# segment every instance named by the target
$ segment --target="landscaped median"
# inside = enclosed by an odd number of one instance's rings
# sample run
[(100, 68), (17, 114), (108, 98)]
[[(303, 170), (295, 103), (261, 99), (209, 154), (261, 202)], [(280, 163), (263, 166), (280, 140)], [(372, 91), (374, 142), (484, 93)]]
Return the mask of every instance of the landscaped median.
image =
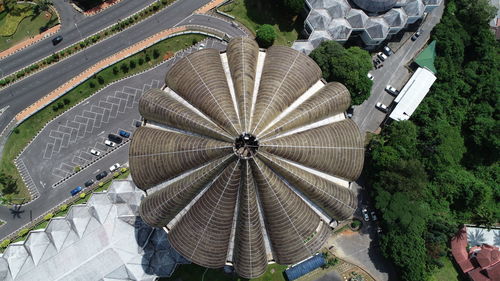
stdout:
[(129, 27), (134, 25), (151, 16), (172, 4), (175, 0), (163, 0), (155, 2), (141, 11), (125, 19), (120, 21), (116, 24), (89, 37), (75, 44), (49, 56), (27, 67), (0, 80), (0, 87), (4, 87), (26, 77), (76, 53), (118, 33)]
[(19, 173), (14, 164), (14, 160), (37, 134), (48, 122), (105, 87), (113, 82), (144, 71), (157, 65), (172, 57), (176, 52), (194, 44), (202, 40), (206, 36), (197, 34), (180, 35), (163, 40), (143, 50), (138, 49), (134, 55), (123, 54), (123, 59), (115, 63), (105, 63), (96, 68), (82, 74), (87, 76), (79, 77), (79, 79), (71, 81), (73, 84), (61, 89), (38, 104), (38, 108), (32, 107), (31, 111), (26, 111), (16, 117), (19, 120), (24, 120), (13, 132), (8, 138), (4, 147), (4, 153), (1, 159), (0, 166), (5, 173), (17, 180), (18, 186), (18, 192), (15, 194), (6, 195), (7, 198), (14, 201), (14, 203), (20, 203), (21, 198), (29, 199), (29, 193), (23, 182)]
[(0, 251), (2, 251), (12, 243), (22, 241), (26, 239), (29, 232), (33, 230), (42, 229), (46, 228), (50, 220), (54, 217), (64, 217), (68, 212), (70, 207), (73, 205), (86, 203), (90, 197), (94, 192), (102, 192), (107, 190), (114, 178), (115, 179), (124, 179), (129, 176), (129, 172), (128, 168), (124, 167), (112, 175), (110, 175), (101, 181), (85, 189), (79, 194), (68, 199), (48, 212), (34, 220), (34, 221), (20, 229), (3, 240), (0, 244)]

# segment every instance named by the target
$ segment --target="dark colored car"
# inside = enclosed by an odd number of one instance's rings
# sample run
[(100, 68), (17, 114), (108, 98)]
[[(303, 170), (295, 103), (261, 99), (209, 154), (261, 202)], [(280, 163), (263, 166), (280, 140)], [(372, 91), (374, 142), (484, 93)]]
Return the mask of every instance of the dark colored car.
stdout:
[(100, 180), (108, 175), (109, 174), (105, 171), (101, 172), (100, 174), (96, 175), (96, 179), (99, 180)]
[(109, 134), (108, 137), (109, 140), (118, 144), (122, 142), (122, 138), (118, 136), (113, 134)]
[(73, 196), (80, 192), (82, 189), (82, 187), (81, 186), (77, 186), (76, 188), (70, 191), (71, 195)]
[(90, 186), (95, 182), (91, 179), (89, 180), (84, 183), (85, 187), (89, 187)]
[(419, 36), (420, 36), (421, 32), (422, 31), (417, 31), (411, 38), (412, 41), (416, 41)]
[(130, 137), (130, 133), (126, 131), (122, 130), (119, 130), (119, 135), (125, 138), (129, 138)]
[(63, 39), (64, 38), (60, 35), (52, 39), (52, 42), (54, 46), (60, 43)]

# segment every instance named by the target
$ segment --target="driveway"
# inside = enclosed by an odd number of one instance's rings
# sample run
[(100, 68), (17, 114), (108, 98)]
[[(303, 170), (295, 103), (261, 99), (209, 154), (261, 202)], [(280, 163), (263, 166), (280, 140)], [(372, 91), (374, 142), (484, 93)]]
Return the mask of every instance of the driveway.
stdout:
[(406, 42), (392, 55), (383, 62), (384, 66), (378, 69), (373, 70), (370, 72), (375, 77), (370, 96), (365, 102), (358, 106), (354, 106), (354, 111), (352, 119), (357, 123), (362, 132), (375, 132), (387, 115), (374, 107), (377, 102), (381, 102), (389, 106), (395, 98), (384, 90), (388, 83), (400, 91), (411, 75), (406, 66), (426, 44), (430, 37), (430, 33), (433, 28), (439, 21), (442, 15), (444, 7), (444, 0), (441, 5), (429, 14), (421, 26), (422, 33), (419, 38), (415, 41), (408, 40), (410, 36), (405, 36)]
[[(0, 240), (16, 230), (60, 203), (71, 196), (69, 191), (77, 186), (81, 186), (89, 179), (95, 179), (95, 175), (104, 170), (109, 171), (109, 167), (115, 163), (122, 164), (128, 162), (128, 142), (112, 151), (102, 143), (109, 133), (124, 129), (133, 133), (135, 121), (140, 119), (137, 101), (144, 91), (153, 87), (163, 87), (165, 74), (171, 66), (182, 57), (198, 49), (196, 45), (183, 52), (177, 53), (176, 57), (148, 71), (115, 83), (102, 90), (49, 123), (19, 157), (20, 172), (30, 188), (40, 195), (37, 199), (22, 207), (22, 213), (14, 217), (8, 207), (0, 207), (0, 218), (8, 223), (0, 227)], [(207, 48), (226, 49), (226, 43), (213, 39), (208, 39), (204, 41)], [(96, 157), (88, 153), (91, 147), (102, 152), (101, 157)], [(75, 165), (89, 165), (74, 175), (73, 170)], [(57, 183), (62, 179), (66, 180), (61, 183)]]

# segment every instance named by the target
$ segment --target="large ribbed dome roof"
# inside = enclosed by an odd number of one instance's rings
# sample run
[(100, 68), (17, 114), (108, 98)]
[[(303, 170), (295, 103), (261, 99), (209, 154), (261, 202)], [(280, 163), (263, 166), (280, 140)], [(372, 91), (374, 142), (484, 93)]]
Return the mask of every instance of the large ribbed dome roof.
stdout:
[(355, 4), (365, 11), (373, 13), (377, 13), (384, 12), (394, 7), (394, 6), (397, 2), (397, 0), (352, 0)]
[(341, 83), (322, 83), (320, 69), (309, 57), (288, 47), (274, 46), (264, 51), (252, 39), (237, 38), (230, 41), (225, 54), (213, 49), (200, 50), (183, 58), (172, 67), (166, 76), (166, 90), (152, 89), (140, 97), (139, 110), (148, 123), (135, 132), (130, 148), (130, 168), (134, 182), (140, 188), (148, 191), (148, 196), (141, 202), (140, 213), (145, 223), (168, 230), (171, 245), (186, 258), (205, 267), (218, 268), (230, 262), (241, 277), (254, 278), (264, 273), (268, 262), (273, 260), (282, 264), (292, 264), (304, 259), (318, 251), (329, 236), (331, 219), (342, 220), (350, 217), (356, 208), (357, 200), (348, 183), (358, 177), (362, 169), (364, 153), (362, 136), (354, 122), (343, 117), (350, 103), (350, 94)]

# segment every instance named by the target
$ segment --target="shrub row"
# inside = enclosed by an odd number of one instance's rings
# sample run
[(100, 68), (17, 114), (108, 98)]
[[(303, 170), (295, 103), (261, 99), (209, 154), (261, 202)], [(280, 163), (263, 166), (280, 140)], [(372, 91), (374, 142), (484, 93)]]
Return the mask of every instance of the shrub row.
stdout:
[(55, 53), (51, 56), (39, 62), (25, 68), (0, 80), (0, 87), (8, 85), (24, 77), (41, 68), (44, 68), (70, 55), (79, 50), (83, 49), (100, 41), (116, 33), (121, 31), (127, 27), (132, 25), (154, 14), (163, 8), (175, 1), (176, 0), (162, 0), (160, 3), (156, 2), (152, 4), (146, 9), (119, 22), (113, 26), (95, 35), (89, 37), (59, 52)]

